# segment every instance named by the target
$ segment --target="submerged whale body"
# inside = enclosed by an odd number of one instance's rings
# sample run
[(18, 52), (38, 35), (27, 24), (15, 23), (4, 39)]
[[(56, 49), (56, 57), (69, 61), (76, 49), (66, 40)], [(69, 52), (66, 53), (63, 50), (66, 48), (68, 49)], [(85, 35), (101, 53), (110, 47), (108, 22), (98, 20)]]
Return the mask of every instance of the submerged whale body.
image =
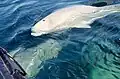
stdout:
[(99, 18), (101, 18), (105, 16), (115, 12), (119, 12), (120, 11), (119, 6), (120, 8), (119, 4), (115, 4), (117, 5), (113, 5), (101, 7), (97, 7), (82, 5), (74, 5), (63, 8), (56, 11), (47, 16), (35, 24), (31, 29), (32, 33), (30, 34), (34, 36), (39, 36), (44, 34), (48, 34), (49, 33), (58, 31), (70, 28), (92, 28), (88, 25), (90, 24), (94, 21)]

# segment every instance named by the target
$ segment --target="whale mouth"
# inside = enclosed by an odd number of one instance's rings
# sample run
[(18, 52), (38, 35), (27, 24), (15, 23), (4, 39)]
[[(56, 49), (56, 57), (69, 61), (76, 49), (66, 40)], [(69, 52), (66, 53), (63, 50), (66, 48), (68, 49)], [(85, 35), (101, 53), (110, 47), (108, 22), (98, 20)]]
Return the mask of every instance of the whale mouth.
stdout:
[(32, 36), (40, 36), (42, 34), (35, 33), (31, 33)]
[(37, 32), (32, 29), (31, 31), (31, 35), (34, 36), (40, 36), (44, 34), (47, 34), (48, 32), (40, 30), (42, 31), (38, 32)]
[(46, 32), (42, 32), (36, 33), (32, 32), (31, 35), (34, 36), (40, 36), (44, 34), (48, 34)]

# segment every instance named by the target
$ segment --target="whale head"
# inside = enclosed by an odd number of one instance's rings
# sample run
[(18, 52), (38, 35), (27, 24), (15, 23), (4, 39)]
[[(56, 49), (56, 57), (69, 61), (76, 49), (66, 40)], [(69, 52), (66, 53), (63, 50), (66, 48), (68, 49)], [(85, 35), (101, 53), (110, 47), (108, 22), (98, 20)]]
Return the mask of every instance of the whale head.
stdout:
[(31, 35), (36, 36), (40, 36), (44, 34), (47, 34), (50, 30), (51, 28), (50, 27), (52, 26), (52, 22), (50, 18), (48, 17), (46, 17), (44, 18), (35, 24), (31, 29)]

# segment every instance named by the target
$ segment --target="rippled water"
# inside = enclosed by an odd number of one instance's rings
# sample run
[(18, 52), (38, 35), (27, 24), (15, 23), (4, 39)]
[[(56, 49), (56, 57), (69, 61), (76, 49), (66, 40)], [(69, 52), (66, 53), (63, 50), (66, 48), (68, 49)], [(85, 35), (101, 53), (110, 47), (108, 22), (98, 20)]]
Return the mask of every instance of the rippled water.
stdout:
[(28, 74), (27, 76), (32, 79), (120, 79), (120, 13), (114, 13), (100, 19), (98, 19), (92, 23), (91, 24), (92, 29), (75, 29), (67, 30), (60, 32), (52, 34), (45, 35), (38, 37), (34, 37), (29, 34), (31, 33), (30, 29), (35, 23), (52, 12), (53, 11), (59, 8), (67, 6), (73, 4), (89, 4), (85, 0), (79, 1), (81, 0), (3, 0), (5, 1), (0, 1), (0, 46), (1, 46), (8, 50), (13, 57), (19, 62), (26, 71)]

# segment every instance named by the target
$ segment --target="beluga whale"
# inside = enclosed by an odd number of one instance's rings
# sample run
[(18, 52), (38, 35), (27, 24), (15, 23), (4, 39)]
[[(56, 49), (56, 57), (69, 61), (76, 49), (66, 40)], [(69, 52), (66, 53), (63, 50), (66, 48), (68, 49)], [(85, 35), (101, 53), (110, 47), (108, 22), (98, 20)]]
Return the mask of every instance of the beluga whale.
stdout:
[(47, 34), (53, 32), (60, 31), (65, 29), (74, 28), (86, 28), (90, 29), (91, 28), (90, 24), (97, 19), (102, 18), (108, 15), (116, 12), (120, 12), (120, 4), (114, 4), (116, 5), (111, 5), (99, 7), (86, 5), (70, 5), (66, 7), (59, 9), (53, 12), (35, 24), (31, 29), (31, 35), (34, 36), (42, 36), (40, 35)]

